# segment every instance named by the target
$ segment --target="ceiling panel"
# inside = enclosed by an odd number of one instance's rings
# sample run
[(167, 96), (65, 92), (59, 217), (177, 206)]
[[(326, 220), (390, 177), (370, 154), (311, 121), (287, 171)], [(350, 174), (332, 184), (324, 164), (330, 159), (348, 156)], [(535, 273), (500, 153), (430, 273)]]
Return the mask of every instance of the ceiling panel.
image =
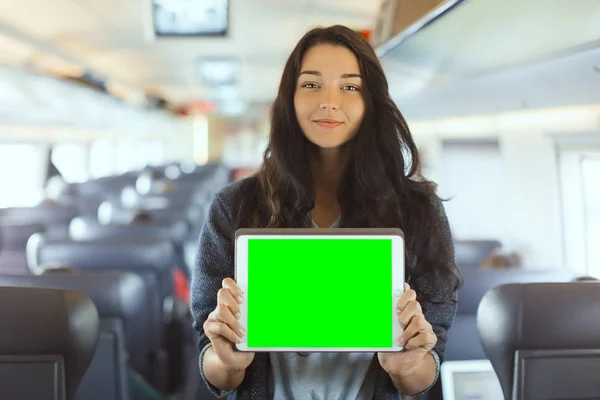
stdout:
[(600, 104), (600, 46), (574, 54), (530, 64), (526, 66), (499, 71), (482, 76), (465, 78), (443, 87), (409, 96), (396, 91), (394, 98), (402, 112), (409, 118), (415, 120), (428, 120), (460, 116), (496, 113), (510, 111), (578, 105)]
[(231, 1), (230, 34), (225, 38), (164, 38), (149, 40), (151, 0), (0, 0), (0, 20), (36, 39), (49, 45), (90, 66), (100, 74), (121, 82), (164, 91), (163, 95), (179, 102), (203, 100), (203, 96), (210, 96), (211, 90), (198, 86), (194, 74), (194, 66), (198, 58), (204, 56), (238, 56), (242, 62), (241, 93), (248, 102), (270, 101), (275, 93), (284, 63), (293, 47), (305, 31), (316, 25), (346, 24), (357, 29), (371, 28), (381, 1), (347, 0), (273, 0)]
[(14, 27), (22, 30), (28, 34), (39, 38), (50, 39), (58, 39), (72, 35), (76, 35), (101, 28), (101, 24), (96, 17), (83, 7), (78, 6), (77, 2), (66, 0), (53, 1), (35, 0), (20, 1), (16, 2), (7, 0), (1, 0), (0, 5), (0, 14), (2, 21), (8, 23)]
[(431, 76), (436, 78), (429, 83), (434, 84), (461, 77), (470, 76), (522, 64), (566, 50), (600, 40), (600, 0), (471, 0), (462, 3), (433, 23), (407, 39), (383, 56), (389, 62), (429, 71)]

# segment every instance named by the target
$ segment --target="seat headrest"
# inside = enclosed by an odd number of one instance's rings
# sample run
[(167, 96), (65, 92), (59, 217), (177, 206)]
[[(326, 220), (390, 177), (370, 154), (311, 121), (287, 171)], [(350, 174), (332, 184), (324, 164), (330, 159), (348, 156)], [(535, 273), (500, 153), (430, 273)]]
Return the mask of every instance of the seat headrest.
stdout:
[(0, 287), (0, 355), (58, 355), (63, 356), (66, 380), (67, 398), (73, 398), (75, 392), (92, 359), (98, 341), (99, 321), (97, 310), (90, 298), (77, 291), (37, 288)]
[[(103, 224), (124, 224), (129, 223), (134, 213), (137, 212), (137, 209), (128, 209), (121, 206), (110, 201), (106, 201), (101, 204), (98, 209), (98, 220)], [(171, 222), (179, 220), (187, 220), (197, 215), (197, 211), (194, 206), (179, 206), (181, 207), (176, 207), (149, 209), (145, 209), (152, 217), (155, 222)]]
[(154, 221), (131, 224), (126, 225), (122, 224), (100, 224), (95, 218), (91, 217), (78, 217), (72, 220), (69, 227), (69, 235), (71, 239), (79, 241), (104, 239), (109, 238), (127, 238), (131, 237), (138, 238), (160, 238), (169, 239), (176, 242), (180, 242), (184, 240), (189, 230), (189, 224), (185, 221)]
[(519, 349), (536, 350), (557, 350), (600, 349), (600, 288), (599, 283), (568, 283), (539, 283), (502, 285), (489, 291), (482, 300), (477, 313), (477, 325), (485, 352), (492, 363), (503, 387), (509, 391), (513, 384), (513, 372), (515, 351)]
[(60, 274), (28, 275), (0, 275), (0, 286), (52, 288), (74, 290), (82, 292), (93, 301), (100, 317), (116, 317), (129, 321), (133, 320), (146, 309), (148, 301), (145, 281), (134, 273), (113, 271), (109, 272), (86, 272), (82, 273), (66, 271)]
[(572, 273), (565, 269), (539, 270), (530, 270), (518, 268), (504, 268), (502, 269), (471, 269), (461, 270), (461, 274), (463, 279), (463, 284), (459, 293), (459, 299), (458, 314), (464, 314), (475, 315), (481, 300), (487, 291), (493, 288), (504, 284), (519, 283), (568, 282), (573, 278)]
[(157, 238), (111, 238), (88, 241), (78, 241), (56, 238), (49, 238), (43, 235), (37, 234), (31, 237), (27, 245), (27, 260), (30, 270), (36, 274), (42, 264), (56, 264), (69, 265), (77, 269), (100, 269), (147, 270), (164, 271), (172, 267), (174, 259), (174, 245), (170, 240)]
[(571, 281), (574, 282), (599, 282), (600, 280), (595, 277), (589, 276), (578, 276)]
[(121, 191), (123, 187), (134, 184), (137, 178), (137, 174), (123, 174), (125, 175), (103, 177), (90, 180), (83, 182), (78, 185), (78, 190), (81, 195), (98, 195), (115, 194)]
[(463, 266), (478, 266), (494, 249), (501, 248), (502, 244), (496, 240), (458, 240), (454, 242), (456, 264), (460, 267)]
[(97, 196), (66, 195), (64, 196), (60, 196), (57, 200), (60, 204), (69, 205), (75, 207), (78, 211), (79, 214), (90, 215), (96, 215), (98, 210), (99, 205), (105, 200), (103, 197)]
[(37, 233), (41, 233), (45, 231), (45, 227), (41, 224), (37, 223), (0, 223), (0, 251), (25, 251), (27, 242), (31, 236)]
[(1, 209), (0, 212), (0, 220), (2, 220), (13, 223), (39, 223), (43, 224), (64, 223), (68, 222), (78, 214), (78, 210), (75, 206), (66, 204), (43, 204), (33, 207), (17, 207)]

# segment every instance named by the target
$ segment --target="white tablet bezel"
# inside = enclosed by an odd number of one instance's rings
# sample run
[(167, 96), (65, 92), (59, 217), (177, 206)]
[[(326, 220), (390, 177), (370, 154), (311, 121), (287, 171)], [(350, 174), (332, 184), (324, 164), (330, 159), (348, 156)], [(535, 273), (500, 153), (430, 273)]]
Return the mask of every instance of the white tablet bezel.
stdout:
[[(247, 281), (248, 277), (248, 240), (260, 238), (277, 239), (317, 239), (321, 240), (336, 239), (359, 239), (363, 240), (388, 239), (392, 240), (392, 286), (390, 290), (390, 323), (393, 327), (392, 332), (392, 347), (376, 348), (286, 348), (280, 347), (272, 348), (268, 347), (254, 348), (248, 348), (246, 334), (241, 343), (236, 344), (237, 349), (241, 351), (264, 352), (393, 352), (400, 351), (404, 348), (396, 343), (402, 332), (398, 319), (396, 308), (397, 303), (404, 290), (405, 275), (404, 260), (404, 239), (402, 234), (341, 234), (331, 233), (325, 234), (321, 233), (315, 234), (259, 234), (241, 234), (236, 237), (235, 250), (235, 281), (245, 295), (248, 291)], [(240, 323), (242, 327), (247, 328), (247, 302), (244, 301), (240, 306)]]

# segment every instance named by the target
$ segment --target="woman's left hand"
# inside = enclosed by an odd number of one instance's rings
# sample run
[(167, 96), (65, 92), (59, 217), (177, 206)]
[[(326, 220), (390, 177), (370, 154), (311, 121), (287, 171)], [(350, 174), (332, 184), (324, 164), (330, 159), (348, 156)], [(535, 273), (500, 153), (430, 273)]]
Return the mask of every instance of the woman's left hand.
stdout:
[(379, 352), (378, 357), (380, 364), (385, 371), (392, 376), (402, 378), (411, 375), (416, 367), (423, 359), (426, 355), (435, 345), (437, 341), (437, 337), (433, 331), (431, 324), (425, 319), (420, 305), (417, 301), (416, 293), (406, 282), (404, 285), (404, 291), (397, 304), (398, 319), (403, 332), (398, 340), (398, 344), (404, 347), (404, 350), (399, 352)]

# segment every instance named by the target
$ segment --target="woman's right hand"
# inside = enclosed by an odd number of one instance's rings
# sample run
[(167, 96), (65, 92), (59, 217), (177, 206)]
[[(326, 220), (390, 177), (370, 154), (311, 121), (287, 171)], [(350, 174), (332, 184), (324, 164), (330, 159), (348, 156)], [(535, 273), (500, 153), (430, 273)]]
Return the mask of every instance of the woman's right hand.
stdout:
[(219, 291), (217, 297), (217, 307), (209, 316), (203, 326), (204, 331), (210, 341), (211, 341), (214, 352), (225, 368), (232, 370), (244, 370), (250, 365), (254, 358), (255, 353), (251, 352), (240, 352), (235, 347), (235, 343), (239, 343), (246, 332), (239, 322), (240, 305), (243, 300), (243, 295), (241, 290), (233, 279), (227, 278), (222, 281), (222, 287)]

